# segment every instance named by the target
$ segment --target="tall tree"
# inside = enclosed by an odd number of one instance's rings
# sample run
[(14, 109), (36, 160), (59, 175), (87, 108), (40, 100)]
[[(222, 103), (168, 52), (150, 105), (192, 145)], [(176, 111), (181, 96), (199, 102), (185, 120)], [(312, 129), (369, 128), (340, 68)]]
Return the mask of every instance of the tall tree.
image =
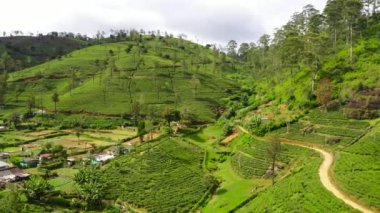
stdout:
[(242, 60), (246, 62), (247, 62), (248, 58), (248, 54), (249, 50), (250, 47), (248, 43), (241, 43), (238, 51), (239, 57)]
[(57, 112), (57, 104), (59, 101), (59, 95), (56, 91), (54, 94), (53, 92), (52, 98), (51, 96), (53, 103), (54, 101), (54, 111), (56, 115)]
[(230, 40), (227, 45), (227, 52), (228, 56), (230, 56), (232, 58), (236, 58), (237, 56), (237, 51), (236, 53), (237, 45), (238, 45), (236, 41), (234, 40)]
[(342, 9), (344, 8), (344, 0), (328, 0), (324, 10), (324, 14), (326, 15), (326, 21), (329, 27), (332, 36), (333, 44), (333, 48), (336, 52), (338, 37), (338, 33), (341, 32), (341, 29), (344, 22), (344, 14)]
[(144, 136), (146, 133), (146, 125), (145, 121), (141, 120), (143, 121), (139, 121), (137, 130), (138, 130), (137, 133), (138, 137), (139, 137), (141, 142), (144, 142)]
[(276, 184), (275, 183), (275, 168), (276, 160), (277, 160), (282, 148), (281, 147), (281, 143), (276, 140), (275, 140), (271, 142), (271, 144), (267, 150), (268, 158), (270, 159), (271, 163), (271, 169), (272, 185)]
[(360, 0), (346, 0), (345, 3), (345, 12), (348, 29), (349, 37), (348, 35), (349, 40), (350, 52), (350, 61), (352, 64), (353, 60), (353, 44), (354, 40), (353, 38), (355, 33), (355, 29), (361, 28), (359, 22), (361, 17), (361, 13), (363, 6)]
[(333, 96), (333, 91), (334, 89), (330, 79), (325, 78), (320, 81), (316, 92), (317, 100), (320, 104), (324, 106), (325, 110), (326, 112), (327, 110), (327, 104), (331, 101), (332, 101)]

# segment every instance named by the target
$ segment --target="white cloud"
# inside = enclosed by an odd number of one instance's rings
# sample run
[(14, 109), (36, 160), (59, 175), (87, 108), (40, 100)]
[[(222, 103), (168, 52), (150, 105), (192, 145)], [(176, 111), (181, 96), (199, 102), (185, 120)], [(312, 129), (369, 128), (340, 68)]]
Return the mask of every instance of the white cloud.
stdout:
[(263, 33), (272, 33), (274, 28), (280, 27), (287, 22), (293, 13), (301, 10), (303, 6), (309, 3), (315, 5), (317, 9), (322, 10), (327, 0), (197, 0), (77, 0), (67, 0), (63, 1), (55, 0), (2, 0), (1, 4), (2, 10), (0, 14), (0, 31), (7, 31), (20, 30), (27, 32), (71, 31), (93, 35), (97, 30), (124, 29), (133, 28), (151, 30), (159, 29), (177, 34), (184, 33), (192, 37), (197, 37), (200, 42), (217, 42), (224, 43), (231, 39), (242, 41), (255, 41)]

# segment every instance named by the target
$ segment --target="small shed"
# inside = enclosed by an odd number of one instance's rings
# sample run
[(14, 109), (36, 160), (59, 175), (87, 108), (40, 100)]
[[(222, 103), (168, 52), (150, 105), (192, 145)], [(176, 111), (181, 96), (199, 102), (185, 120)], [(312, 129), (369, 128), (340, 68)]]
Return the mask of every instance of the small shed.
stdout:
[(30, 167), (34, 167), (38, 165), (39, 161), (39, 159), (29, 158), (23, 158), (25, 159), (21, 160), (20, 164), (22, 167), (26, 167), (26, 168)]

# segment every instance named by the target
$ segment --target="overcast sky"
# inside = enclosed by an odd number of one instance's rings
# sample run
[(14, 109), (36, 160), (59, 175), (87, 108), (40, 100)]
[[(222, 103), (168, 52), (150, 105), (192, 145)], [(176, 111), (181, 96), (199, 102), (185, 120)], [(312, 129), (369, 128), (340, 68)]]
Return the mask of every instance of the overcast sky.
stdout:
[(280, 27), (286, 23), (294, 12), (300, 11), (305, 4), (311, 4), (322, 11), (327, 0), (0, 0), (1, 4), (0, 19), (0, 31), (8, 31), (21, 30), (25, 32), (34, 32), (66, 31), (83, 33), (94, 35), (99, 29), (107, 32), (111, 29), (128, 29), (132, 28), (150, 30), (160, 29), (175, 34), (183, 33), (196, 40), (203, 43), (225, 43), (231, 39), (239, 41), (255, 41), (264, 33), (272, 34), (275, 28)]

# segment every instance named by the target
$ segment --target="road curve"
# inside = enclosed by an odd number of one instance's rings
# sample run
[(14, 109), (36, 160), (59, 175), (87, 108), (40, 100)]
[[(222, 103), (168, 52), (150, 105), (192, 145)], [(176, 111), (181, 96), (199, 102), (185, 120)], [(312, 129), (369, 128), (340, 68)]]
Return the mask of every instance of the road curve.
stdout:
[[(367, 207), (362, 205), (348, 196), (339, 189), (334, 183), (329, 175), (332, 166), (334, 161), (334, 155), (331, 153), (313, 144), (310, 144), (291, 140), (282, 138), (280, 141), (282, 143), (301, 147), (311, 149), (319, 153), (323, 156), (323, 161), (319, 168), (319, 174), (320, 180), (325, 188), (329, 191), (334, 194), (334, 196), (341, 200), (351, 207), (364, 213), (375, 213), (375, 211)], [(245, 133), (250, 134), (247, 130), (240, 126), (239, 127), (240, 130)]]

